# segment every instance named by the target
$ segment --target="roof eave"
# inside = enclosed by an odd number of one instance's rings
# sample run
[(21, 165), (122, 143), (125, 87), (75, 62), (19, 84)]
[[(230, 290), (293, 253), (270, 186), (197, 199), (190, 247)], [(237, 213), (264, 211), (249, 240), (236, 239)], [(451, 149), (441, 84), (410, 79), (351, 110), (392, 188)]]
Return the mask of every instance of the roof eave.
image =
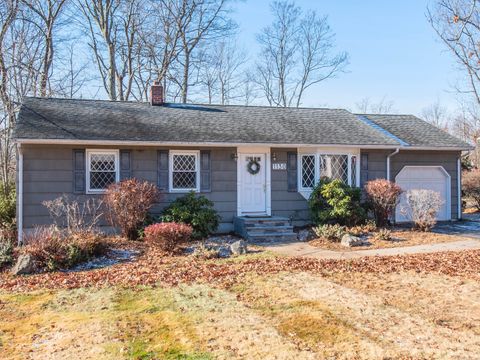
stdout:
[(468, 151), (474, 149), (472, 146), (406, 146), (391, 144), (328, 144), (324, 143), (320, 144), (298, 144), (292, 143), (288, 144), (280, 143), (264, 143), (254, 142), (250, 143), (244, 142), (231, 143), (223, 142), (189, 142), (167, 141), (141, 141), (119, 140), (86, 140), (64, 139), (42, 139), (18, 138), (14, 140), (17, 144), (54, 145), (76, 145), (123, 146), (196, 146), (221, 147), (234, 147), (254, 145), (257, 146), (265, 146), (279, 148), (306, 147), (338, 147), (349, 148), (372, 149), (386, 149), (419, 150)]

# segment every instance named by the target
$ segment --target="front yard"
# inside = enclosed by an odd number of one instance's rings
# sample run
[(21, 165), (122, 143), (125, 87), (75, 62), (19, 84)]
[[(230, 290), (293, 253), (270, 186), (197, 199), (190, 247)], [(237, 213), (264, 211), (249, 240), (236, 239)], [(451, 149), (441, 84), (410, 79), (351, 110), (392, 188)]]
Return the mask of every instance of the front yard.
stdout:
[(139, 243), (136, 249), (144, 252), (136, 260), (97, 270), (64, 273), (60, 272), (18, 277), (0, 273), (0, 347), (2, 358), (13, 359), (77, 358), (90, 359), (314, 359), (326, 357), (341, 358), (476, 358), (480, 352), (480, 251), (472, 251), (344, 260), (322, 260), (280, 257), (264, 252), (227, 259), (201, 260), (187, 256), (165, 257), (152, 248)]
[(394, 228), (391, 232), (391, 239), (387, 240), (376, 239), (375, 236), (369, 236), (365, 244), (361, 246), (349, 247), (342, 246), (339, 241), (331, 241), (321, 238), (316, 238), (309, 241), (309, 244), (315, 247), (331, 250), (340, 251), (352, 251), (372, 249), (377, 249), (412, 246), (419, 245), (443, 243), (459, 241), (465, 240), (465, 236), (457, 235), (443, 234), (431, 232), (424, 232), (401, 228)]

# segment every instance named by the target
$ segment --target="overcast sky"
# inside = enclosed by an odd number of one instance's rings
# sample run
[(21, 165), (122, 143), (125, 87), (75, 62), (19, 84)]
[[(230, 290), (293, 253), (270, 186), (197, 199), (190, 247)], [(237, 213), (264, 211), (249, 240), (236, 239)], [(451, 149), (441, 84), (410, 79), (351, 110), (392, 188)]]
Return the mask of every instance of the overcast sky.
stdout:
[[(337, 49), (347, 51), (351, 57), (347, 72), (310, 90), (304, 100), (303, 106), (322, 106), (347, 108), (355, 111), (355, 104), (366, 96), (376, 103), (384, 97), (394, 101), (394, 112), (420, 114), (423, 109), (439, 99), (442, 104), (451, 110), (456, 107), (457, 99), (452, 87), (460, 78), (451, 55), (439, 41), (426, 19), (425, 14), (429, 1), (425, 0), (364, 0), (320, 1), (298, 0), (297, 4), (304, 9), (314, 9), (319, 14), (328, 15), (331, 28), (336, 34)], [(239, 41), (248, 51), (250, 58), (254, 58), (258, 49), (254, 35), (271, 20), (268, 0), (246, 0), (236, 5), (236, 11), (233, 15), (240, 26)]]

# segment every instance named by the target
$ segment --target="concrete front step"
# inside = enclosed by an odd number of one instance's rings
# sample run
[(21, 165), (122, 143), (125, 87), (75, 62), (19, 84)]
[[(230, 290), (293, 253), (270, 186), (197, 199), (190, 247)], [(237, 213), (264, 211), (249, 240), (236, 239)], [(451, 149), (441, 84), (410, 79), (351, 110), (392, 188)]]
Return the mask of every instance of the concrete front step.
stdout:
[(275, 242), (294, 241), (297, 239), (297, 235), (293, 231), (293, 227), (287, 217), (272, 217), (234, 217), (234, 226), (235, 232), (249, 241), (254, 242)]
[(247, 238), (248, 241), (254, 243), (263, 243), (286, 242), (290, 242), (297, 241), (297, 234), (293, 233), (287, 234), (278, 233), (262, 234), (256, 234), (248, 235)]
[(293, 233), (293, 226), (289, 225), (285, 225), (287, 226), (276, 226), (278, 227), (270, 226), (263, 226), (253, 227), (247, 228), (247, 232), (250, 234), (271, 233)]

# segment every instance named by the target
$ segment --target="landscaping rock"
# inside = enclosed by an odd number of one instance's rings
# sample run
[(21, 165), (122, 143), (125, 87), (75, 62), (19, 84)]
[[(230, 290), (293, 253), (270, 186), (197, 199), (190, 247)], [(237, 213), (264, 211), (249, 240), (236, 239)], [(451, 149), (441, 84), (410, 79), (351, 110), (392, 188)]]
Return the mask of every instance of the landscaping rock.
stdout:
[(18, 258), (16, 263), (11, 270), (12, 275), (19, 275), (30, 274), (36, 271), (35, 259), (29, 254), (24, 254), (26, 255), (20, 255)]
[(229, 246), (220, 246), (218, 250), (218, 257), (223, 258), (227, 258), (231, 256), (232, 254), (232, 252)]
[(240, 240), (235, 242), (230, 245), (230, 249), (233, 255), (242, 255), (247, 253), (247, 244), (245, 240)]
[(310, 230), (306, 229), (302, 229), (304, 230), (300, 230), (297, 235), (298, 240), (302, 242), (308, 241), (310, 237)]
[(349, 234), (344, 234), (341, 240), (341, 245), (347, 247), (361, 246), (366, 244), (366, 243), (362, 238), (354, 236)]

